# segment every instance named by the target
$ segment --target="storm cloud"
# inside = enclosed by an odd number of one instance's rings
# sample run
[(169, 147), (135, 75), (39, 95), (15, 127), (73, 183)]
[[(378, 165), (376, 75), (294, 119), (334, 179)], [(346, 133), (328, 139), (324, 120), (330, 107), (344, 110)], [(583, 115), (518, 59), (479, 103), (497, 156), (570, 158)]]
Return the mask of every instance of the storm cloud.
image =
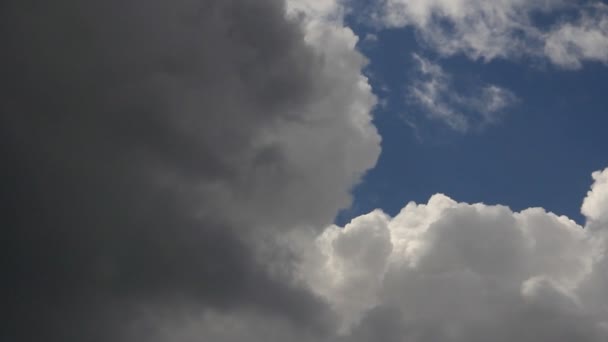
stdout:
[[(376, 101), (359, 72), (366, 61), (349, 47), (345, 55), (351, 61), (336, 69), (325, 53), (306, 40), (302, 22), (287, 18), (283, 1), (181, 1), (62, 1), (10, 1), (3, 4), (1, 34), (5, 52), (0, 59), (3, 77), (1, 101), (3, 165), (3, 259), (6, 264), (3, 288), (7, 340), (92, 341), (138, 340), (163, 336), (147, 323), (170, 312), (237, 312), (248, 309), (296, 322), (299, 329), (321, 332), (332, 322), (327, 306), (304, 286), (291, 280), (288, 270), (294, 259), (272, 241), (276, 232), (288, 231), (299, 225), (316, 226), (329, 223), (339, 208), (350, 205), (350, 189), (377, 158), (379, 140), (368, 113)], [(280, 253), (280, 262), (265, 262)]]

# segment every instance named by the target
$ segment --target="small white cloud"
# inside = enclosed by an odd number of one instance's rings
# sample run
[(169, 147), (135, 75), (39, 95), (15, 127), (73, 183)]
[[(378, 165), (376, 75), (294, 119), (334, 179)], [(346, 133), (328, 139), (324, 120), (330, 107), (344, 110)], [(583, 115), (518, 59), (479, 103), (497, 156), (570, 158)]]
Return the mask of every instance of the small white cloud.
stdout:
[(594, 181), (594, 183), (590, 191), (588, 192), (581, 208), (582, 212), (590, 223), (599, 224), (606, 226), (608, 225), (608, 168), (603, 171), (597, 171), (592, 174)]
[(375, 34), (370, 33), (366, 34), (363, 40), (365, 42), (371, 43), (373, 42), (377, 42), (378, 40), (378, 36)]
[(434, 63), (414, 53), (413, 57), (417, 64), (418, 77), (408, 89), (408, 98), (422, 109), (429, 119), (441, 121), (456, 131), (465, 132), (471, 128), (484, 126), (488, 124), (498, 123), (505, 109), (515, 104), (519, 100), (512, 92), (496, 85), (490, 84), (475, 85), (470, 93), (463, 93), (456, 90), (452, 76), (443, 70), (440, 65)]
[(598, 4), (589, 10), (583, 12), (579, 21), (575, 23), (565, 23), (552, 30), (547, 36), (544, 49), (545, 53), (553, 63), (566, 68), (576, 69), (581, 67), (582, 61), (587, 60), (608, 63), (608, 5)]

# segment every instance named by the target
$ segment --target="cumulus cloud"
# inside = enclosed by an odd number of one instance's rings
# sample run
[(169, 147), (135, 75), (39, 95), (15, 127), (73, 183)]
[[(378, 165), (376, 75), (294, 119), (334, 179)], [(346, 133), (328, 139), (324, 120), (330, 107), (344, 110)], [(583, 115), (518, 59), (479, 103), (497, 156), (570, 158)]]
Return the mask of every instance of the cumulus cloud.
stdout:
[(408, 99), (422, 110), (427, 118), (442, 122), (456, 131), (465, 132), (471, 128), (477, 128), (498, 122), (504, 113), (505, 109), (517, 103), (517, 98), (511, 91), (493, 84), (479, 84), (471, 87), (466, 94), (456, 89), (453, 77), (439, 65), (417, 54), (412, 54), (417, 66), (417, 77), (408, 88)]
[[(527, 56), (547, 58), (556, 65), (569, 68), (579, 68), (584, 61), (600, 61), (605, 63), (608, 58), (606, 26), (607, 18), (606, 5), (595, 1), (571, 2), (560, 0), (538, 1), (509, 0), (503, 1), (463, 0), (459, 1), (443, 0), (430, 1), (422, 0), (387, 0), (379, 2), (382, 8), (377, 16), (384, 25), (390, 27), (413, 26), (428, 45), (443, 55), (464, 54), (473, 59), (480, 59), (487, 61), (497, 58), (509, 59)], [(535, 20), (538, 15), (553, 16), (561, 19), (569, 11), (577, 12), (579, 18), (558, 20), (549, 28), (543, 27)]]
[(295, 257), (275, 244), (273, 238), (298, 226), (320, 227), (331, 222), (337, 210), (350, 205), (350, 190), (379, 155), (379, 138), (369, 116), (376, 99), (360, 71), (367, 61), (353, 48), (357, 39), (352, 32), (330, 23), (311, 26), (286, 15), (286, 5), (280, 0), (140, 1), (61, 1), (55, 2), (8, 1), (2, 5), (0, 36), (7, 52), (0, 57), (2, 74), (0, 100), (2, 147), (6, 159), (2, 171), (3, 240), (2, 258), (5, 262), (2, 311), (8, 318), (2, 339), (16, 341), (66, 341), (177, 340), (149, 333), (165, 327), (159, 321), (180, 325), (196, 314), (240, 315), (247, 311), (295, 322), (301, 331), (322, 331), (332, 322), (326, 304), (288, 274)]
[(592, 174), (593, 178), (595, 181), (584, 201), (581, 210), (582, 212), (590, 223), (599, 224), (604, 226), (608, 225), (608, 213), (606, 209), (608, 206), (608, 169), (603, 171), (597, 171)]
[[(381, 331), (387, 341), (598, 341), (604, 341), (608, 336), (608, 303), (601, 291), (606, 285), (605, 236), (567, 219), (536, 207), (513, 213), (507, 206), (459, 203), (444, 195), (436, 194), (425, 204), (408, 203), (393, 219), (379, 210), (356, 218), (344, 227), (330, 226), (313, 244), (316, 250), (302, 267), (302, 272), (316, 292), (325, 298), (340, 315), (345, 328), (342, 337), (346, 341), (373, 341)], [(594, 174), (595, 182), (582, 210), (591, 221), (608, 210), (604, 202), (608, 169)]]

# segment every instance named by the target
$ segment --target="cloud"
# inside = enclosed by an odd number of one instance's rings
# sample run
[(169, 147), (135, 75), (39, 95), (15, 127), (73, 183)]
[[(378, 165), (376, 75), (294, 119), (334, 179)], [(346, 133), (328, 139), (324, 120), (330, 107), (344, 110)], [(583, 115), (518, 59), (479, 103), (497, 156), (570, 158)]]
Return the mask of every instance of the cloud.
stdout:
[[(317, 252), (309, 252), (308, 263), (302, 265), (302, 272), (315, 291), (331, 303), (343, 321), (343, 341), (374, 341), (380, 333), (386, 341), (447, 341), (604, 341), (608, 335), (608, 303), (601, 291), (608, 285), (605, 274), (608, 264), (604, 252), (608, 241), (602, 231), (586, 229), (565, 217), (535, 207), (514, 213), (507, 206), (459, 203), (444, 195), (436, 194), (425, 204), (408, 203), (397, 216), (392, 218), (378, 210), (356, 218), (344, 227), (331, 226), (313, 242)], [(608, 210), (602, 195), (608, 188), (605, 179), (608, 169), (594, 173), (595, 182), (582, 208), (597, 206), (597, 212), (584, 208), (583, 212), (591, 222)]]
[[(594, 174), (595, 182), (581, 209), (589, 221), (585, 228), (538, 208), (515, 213), (507, 207), (460, 203), (438, 194), (426, 204), (409, 203), (394, 219), (378, 210), (357, 218), (345, 227), (327, 226), (337, 211), (350, 204), (350, 190), (378, 159), (380, 138), (370, 120), (376, 99), (361, 71), (367, 60), (354, 49), (358, 37), (344, 25), (340, 3), (328, 1), (309, 2), (310, 7), (270, 0), (86, 1), (64, 0), (52, 2), (4, 2), (0, 32), (6, 53), (0, 56), (2, 74), (0, 100), (3, 165), (2, 217), (3, 311), (6, 317), (3, 341), (261, 341), (329, 342), (384, 341), (514, 341), (604, 341), (608, 333), (605, 293), (607, 283), (605, 200), (607, 171)], [(483, 105), (491, 109), (503, 106), (491, 87)]]
[(601, 227), (605, 227), (608, 226), (608, 213), (606, 209), (608, 206), (608, 170), (604, 170), (603, 172), (599, 171), (594, 172), (592, 175), (595, 182), (588, 193), (582, 206), (581, 211), (587, 219), (589, 224), (597, 224)]
[[(380, 2), (381, 9), (375, 15), (382, 24), (388, 27), (414, 27), (424, 42), (433, 49), (446, 56), (462, 53), (475, 60), (480, 59), (488, 61), (498, 58), (507, 59), (516, 59), (526, 56), (537, 58), (547, 58), (557, 66), (569, 68), (579, 68), (584, 61), (598, 61), (606, 63), (608, 56), (606, 27), (607, 17), (606, 5), (596, 1), (570, 2), (561, 0), (539, 1), (529, 1), (513, 0), (501, 1), (463, 0), (459, 1), (443, 0), (430, 1), (388, 0)], [(554, 23), (549, 28), (541, 26), (536, 18), (540, 15), (553, 17)], [(578, 19), (565, 19), (567, 12), (577, 12)]]
[[(605, 223), (597, 229), (588, 229), (563, 216), (558, 216), (541, 208), (530, 208), (517, 213), (502, 205), (471, 204), (458, 202), (438, 193), (422, 204), (410, 202), (393, 218), (379, 210), (357, 217), (344, 227), (330, 226), (322, 233), (315, 236), (300, 231), (290, 236), (293, 250), (303, 256), (295, 273), (319, 296), (329, 303), (337, 318), (337, 325), (331, 330), (319, 333), (297, 329), (297, 325), (281, 317), (245, 312), (227, 314), (214, 312), (179, 320), (164, 332), (175, 341), (213, 340), (218, 341), (280, 341), (289, 340), (303, 342), (436, 341), (456, 342), (465, 341), (604, 341), (608, 335), (608, 303), (605, 298), (608, 264), (604, 251), (608, 242)], [(601, 178), (608, 175), (607, 169), (593, 174), (595, 181), (584, 203), (596, 202), (596, 193), (602, 193), (608, 186)]]
[(603, 62), (605, 65), (608, 61), (608, 5), (599, 3), (582, 12), (578, 21), (573, 23), (566, 22), (558, 26), (548, 33), (545, 43), (545, 53), (552, 62), (563, 67), (575, 69), (582, 67), (581, 62), (585, 60)]
[[(319, 235), (296, 234), (291, 236), (292, 249), (304, 257), (296, 271), (298, 276), (331, 305), (338, 322), (334, 329), (321, 334), (302, 333), (288, 321), (275, 317), (242, 313), (229, 315), (213, 313), (203, 315), (198, 319), (173, 327), (184, 338), (177, 341), (207, 340), (224, 341), (291, 341), (305, 342), (434, 341), (458, 342), (463, 341), (604, 341), (608, 336), (608, 303), (605, 298), (605, 290), (608, 285), (608, 261), (604, 252), (608, 242), (606, 222), (595, 227), (581, 226), (564, 216), (558, 216), (541, 208), (530, 208), (517, 213), (502, 205), (471, 204), (458, 202), (442, 194), (431, 196), (427, 203), (408, 203), (397, 216), (391, 217), (379, 210), (357, 217), (344, 227), (330, 226)], [(595, 182), (584, 203), (594, 203), (608, 187), (603, 180), (608, 173), (607, 169), (594, 173)], [(596, 216), (585, 214), (590, 221)]]
[(505, 109), (515, 104), (519, 100), (511, 91), (492, 84), (483, 84), (474, 86), (468, 94), (456, 89), (452, 75), (444, 71), (442, 67), (414, 53), (413, 58), (417, 64), (417, 70), (418, 78), (413, 81), (408, 90), (408, 99), (422, 110), (427, 118), (442, 122), (455, 131), (465, 132), (472, 128), (477, 128), (496, 123), (500, 120)]
[(376, 99), (361, 72), (366, 60), (353, 48), (357, 37), (350, 31), (329, 23), (311, 27), (287, 17), (283, 1), (234, 0), (230, 1), (82, 1), (64, 0), (52, 3), (12, 1), (3, 4), (1, 36), (6, 53), (0, 56), (3, 92), (0, 96), (2, 150), (7, 157), (1, 172), (4, 190), (0, 200), (4, 209), (2, 255), (5, 265), (2, 312), (9, 317), (6, 340), (91, 341), (152, 340), (151, 332), (164, 329), (164, 323), (180, 325), (198, 315), (246, 315), (247, 311), (292, 322), (302, 331), (323, 331), (332, 323), (328, 306), (289, 274), (296, 257), (275, 243), (277, 237), (300, 226), (321, 227), (331, 222), (336, 212), (350, 203), (350, 190), (377, 160), (380, 140), (369, 115)]
[(311, 0), (305, 1), (287, 0), (286, 2), (288, 14), (299, 16), (306, 21), (330, 21), (343, 22), (344, 7), (339, 0)]

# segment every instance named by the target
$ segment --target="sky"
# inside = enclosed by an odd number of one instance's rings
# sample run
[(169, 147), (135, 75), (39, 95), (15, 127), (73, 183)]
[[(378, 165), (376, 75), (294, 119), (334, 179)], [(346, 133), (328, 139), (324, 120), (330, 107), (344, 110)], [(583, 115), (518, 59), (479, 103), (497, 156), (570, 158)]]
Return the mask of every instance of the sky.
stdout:
[[(588, 187), (589, 171), (603, 168), (607, 162), (606, 148), (608, 141), (603, 129), (608, 123), (605, 113), (606, 103), (604, 92), (608, 87), (608, 70), (602, 62), (586, 61), (585, 65), (574, 70), (553, 65), (544, 60), (518, 61), (499, 59), (488, 61), (471, 59), (461, 55), (443, 56), (427, 47), (412, 27), (379, 29), (352, 14), (346, 20), (358, 35), (363, 38), (358, 47), (370, 61), (365, 72), (383, 104), (374, 111), (374, 122), (383, 138), (382, 151), (379, 162), (366, 176), (362, 184), (355, 189), (355, 205), (338, 216), (337, 222), (346, 223), (353, 217), (379, 207), (394, 215), (410, 200), (423, 201), (438, 191), (467, 202), (502, 203), (516, 210), (539, 206), (584, 223), (579, 204), (571, 199), (584, 197)], [(444, 122), (425, 118), (428, 110), (408, 98), (408, 88), (418, 80), (416, 54), (439, 66), (450, 76), (455, 91), (478, 93), (479, 85), (485, 83), (499, 86), (513, 94), (516, 100), (501, 113), (497, 122), (463, 132), (449, 128)]]
[(2, 341), (205, 342), (336, 342), (607, 341), (608, 335), (608, 163), (604, 90), (608, 84), (608, 4), (594, 0), (75, 0), (38, 1), (8, 0), (1, 5), (0, 97), (2, 168), (2, 229)]

